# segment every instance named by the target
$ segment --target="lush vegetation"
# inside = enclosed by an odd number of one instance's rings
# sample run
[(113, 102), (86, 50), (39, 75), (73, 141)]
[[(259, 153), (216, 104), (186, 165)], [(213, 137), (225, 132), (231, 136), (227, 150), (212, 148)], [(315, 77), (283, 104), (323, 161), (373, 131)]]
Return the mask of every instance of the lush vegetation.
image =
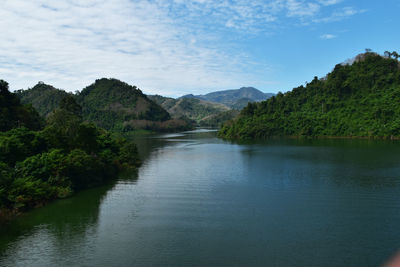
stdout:
[(389, 138), (400, 137), (400, 66), (395, 52), (382, 56), (369, 51), (359, 55), (349, 63), (336, 65), (333, 71), (325, 77), (320, 79), (316, 77), (304, 86), (300, 86), (287, 93), (281, 93), (265, 101), (258, 103), (249, 103), (247, 107), (242, 110), (238, 118), (229, 122), (220, 130), (219, 135), (224, 138), (233, 139), (256, 139), (274, 136), (341, 136), (364, 137), (384, 137)]
[(157, 95), (153, 95), (148, 97), (160, 105), (170, 113), (173, 118), (186, 120), (191, 121), (197, 126), (210, 127), (214, 127), (222, 125), (222, 120), (228, 120), (233, 118), (232, 114), (237, 114), (234, 112), (230, 112), (232, 109), (225, 105), (220, 103), (210, 102), (195, 98), (181, 98), (177, 99), (165, 97)]
[[(88, 122), (83, 121), (81, 108), (73, 96), (68, 95), (61, 100), (59, 107), (48, 115), (45, 126), (39, 130), (41, 120), (31, 107), (26, 107), (21, 104), (15, 94), (9, 92), (7, 83), (0, 80), (1, 104), (8, 103), (6, 107), (1, 110), (2, 125), (6, 125), (0, 133), (0, 217), (13, 212), (22, 211), (40, 205), (54, 199), (65, 197), (78, 190), (103, 183), (107, 179), (115, 177), (120, 170), (136, 167), (139, 163), (137, 149), (134, 144), (124, 139), (116, 139), (108, 132)], [(28, 111), (32, 111), (32, 115), (27, 122), (21, 120), (21, 116), (26, 115)]]
[(139, 130), (164, 131), (186, 130), (192, 127), (184, 120), (171, 119), (169, 113), (160, 106), (148, 98), (136, 87), (115, 79), (107, 79), (103, 78), (97, 80), (92, 84), (81, 91), (71, 94), (40, 82), (31, 89), (17, 91), (17, 95), (20, 97), (22, 102), (32, 104), (39, 112), (41, 116), (46, 117), (57, 108), (61, 100), (66, 96), (72, 96), (82, 107), (82, 116), (85, 121), (89, 121), (94, 123), (98, 126), (114, 132), (130, 132)]
[(72, 94), (66, 92), (62, 90), (57, 89), (50, 85), (45, 84), (42, 82), (40, 82), (32, 88), (25, 90), (19, 90), (15, 92), (20, 99), (23, 104), (31, 104), (34, 108), (34, 109), (38, 111), (39, 115), (45, 118), (53, 111), (58, 108), (60, 103), (63, 98), (67, 96)]
[(42, 124), (39, 114), (29, 105), (25, 106), (20, 103), (20, 99), (15, 95), (8, 91), (8, 83), (0, 79), (0, 131), (6, 131), (16, 127), (24, 126), (28, 128), (36, 130), (40, 128)]

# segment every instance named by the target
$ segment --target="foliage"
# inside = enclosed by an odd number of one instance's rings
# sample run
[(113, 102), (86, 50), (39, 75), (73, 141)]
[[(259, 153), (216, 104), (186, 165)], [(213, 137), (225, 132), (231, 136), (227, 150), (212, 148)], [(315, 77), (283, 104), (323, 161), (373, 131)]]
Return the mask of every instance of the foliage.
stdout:
[(18, 90), (14, 93), (21, 99), (22, 104), (30, 104), (37, 110), (40, 115), (45, 118), (54, 110), (59, 107), (61, 100), (67, 96), (72, 94), (66, 92), (62, 90), (57, 89), (50, 85), (45, 84), (42, 82), (40, 82), (32, 88), (27, 90)]
[[(34, 131), (25, 127), (16, 128), (0, 133), (0, 210), (25, 210), (45, 203), (53, 199), (65, 197), (77, 190), (103, 183), (108, 179), (116, 176), (119, 171), (125, 168), (134, 168), (140, 164), (136, 145), (124, 139), (116, 139), (107, 131), (96, 126), (92, 123), (84, 122), (81, 116), (81, 108), (72, 96), (68, 95), (60, 101), (60, 107), (50, 113), (47, 119), (45, 128), (39, 131)], [(15, 101), (13, 105), (18, 105), (19, 101)], [(16, 96), (8, 92), (12, 97)]]
[(279, 93), (266, 101), (258, 103), (250, 103), (241, 112), (238, 118), (225, 124), (218, 134), (222, 137), (232, 139), (251, 139), (264, 138), (272, 136), (345, 136), (368, 137), (400, 137), (400, 108), (398, 104), (400, 100), (400, 68), (398, 60), (387, 57), (383, 57), (371, 51), (356, 57), (351, 64), (339, 64), (335, 66), (334, 70), (322, 79), (315, 78), (304, 86), (300, 86), (285, 94)]
[(42, 122), (40, 118), (38, 113), (30, 106), (25, 106), (21, 104), (19, 99), (16, 95), (11, 93), (8, 88), (8, 83), (3, 80), (0, 80), (0, 131), (7, 131), (15, 127), (24, 126), (31, 129), (37, 130), (41, 128)]

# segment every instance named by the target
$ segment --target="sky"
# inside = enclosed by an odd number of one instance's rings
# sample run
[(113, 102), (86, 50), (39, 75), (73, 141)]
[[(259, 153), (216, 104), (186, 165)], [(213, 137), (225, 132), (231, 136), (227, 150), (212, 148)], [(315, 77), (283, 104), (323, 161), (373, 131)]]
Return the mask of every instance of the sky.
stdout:
[(176, 97), (186, 94), (202, 94), (217, 90), (234, 89), (246, 86), (252, 86), (266, 92), (285, 92), (312, 80), (314, 76), (323, 77), (333, 69), (335, 65), (353, 57), (369, 48), (379, 53), (400, 50), (400, 15), (400, 0), (208, 0), (56, 0), (1, 0), (0, 13), (0, 78), (8, 82), (11, 90), (32, 88), (39, 80), (67, 91), (80, 90), (102, 77), (119, 79), (140, 88), (145, 93)]

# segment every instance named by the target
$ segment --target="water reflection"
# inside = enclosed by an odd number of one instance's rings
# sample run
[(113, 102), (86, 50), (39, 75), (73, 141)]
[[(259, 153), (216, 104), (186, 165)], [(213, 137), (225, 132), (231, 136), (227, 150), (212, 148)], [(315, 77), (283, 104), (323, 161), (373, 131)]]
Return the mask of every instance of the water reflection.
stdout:
[(385, 261), (400, 245), (400, 210), (398, 173), (400, 164), (397, 156), (400, 148), (397, 143), (379, 142), (364, 140), (270, 140), (262, 143), (232, 144), (216, 138), (215, 132), (196, 131), (173, 135), (156, 135), (136, 139), (144, 163), (136, 173), (123, 175), (117, 182), (104, 187), (82, 192), (73, 198), (57, 202), (22, 217), (7, 229), (1, 229), (0, 265), (79, 265), (110, 266), (230, 266), (234, 265), (313, 266), (375, 266)]
[[(248, 164), (255, 165), (254, 168), (259, 168), (263, 167), (271, 171), (276, 170), (280, 172), (287, 170), (291, 177), (298, 176), (318, 177), (321, 179), (328, 179), (333, 182), (339, 184), (346, 184), (353, 183), (354, 185), (370, 187), (391, 187), (397, 185), (399, 181), (400, 165), (400, 158), (398, 157), (400, 149), (400, 143), (393, 141), (359, 140), (312, 140), (290, 139), (280, 139), (276, 140), (269, 140), (262, 143), (242, 145), (242, 152), (248, 160)], [(257, 162), (261, 157), (264, 162)]]
[[(81, 192), (70, 198), (54, 202), (42, 208), (34, 210), (19, 217), (7, 225), (0, 228), (0, 254), (2, 258), (0, 261), (0, 265), (5, 266), (11, 266), (17, 263), (22, 265), (25, 263), (18, 260), (29, 259), (29, 252), (34, 247), (41, 248), (38, 250), (44, 253), (49, 253), (69, 248), (73, 248), (74, 244), (85, 243), (86, 233), (95, 231), (98, 220), (99, 208), (101, 202), (108, 190), (112, 188), (113, 184), (108, 185), (88, 190)], [(7, 249), (19, 255), (7, 255)]]

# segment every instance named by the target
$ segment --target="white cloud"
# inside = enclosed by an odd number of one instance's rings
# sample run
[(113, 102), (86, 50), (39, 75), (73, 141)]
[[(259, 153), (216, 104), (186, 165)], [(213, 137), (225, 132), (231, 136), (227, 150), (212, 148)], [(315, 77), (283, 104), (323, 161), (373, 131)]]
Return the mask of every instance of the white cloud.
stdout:
[(301, 1), (291, 0), (287, 0), (287, 4), (288, 16), (291, 17), (297, 16), (298, 17), (315, 16), (313, 15), (317, 14), (320, 9), (320, 5), (317, 4), (317, 3)]
[(0, 44), (1, 78), (9, 81), (13, 89), (31, 86), (41, 80), (69, 90), (80, 89), (101, 77), (115, 77), (140, 86), (149, 90), (160, 89), (173, 90), (177, 88), (194, 88), (208, 85), (212, 82), (216, 86), (232, 85), (240, 79), (245, 79), (240, 73), (239, 57), (226, 54), (217, 48), (209, 48), (197, 45), (196, 38), (186, 29), (177, 25), (160, 6), (149, 1), (140, 1), (132, 2), (127, 0), (107, 1), (77, 1), (26, 1), (12, 0), (4, 3), (0, 13), (0, 29), (4, 38)]
[(324, 34), (319, 37), (322, 39), (327, 40), (337, 38), (337, 36), (332, 34)]
[(343, 1), (344, 0), (318, 0), (319, 3), (325, 6), (334, 5), (339, 3)]
[[(339, 0), (252, 0), (116, 0), (112, 1), (92, 0), (3, 0), (0, 12), (0, 29), (3, 37), (0, 43), (0, 78), (9, 81), (12, 89), (28, 88), (40, 80), (71, 91), (78, 90), (101, 77), (114, 77), (139, 86), (146, 92), (170, 95), (178, 95), (202, 88), (226, 88), (261, 80), (252, 67), (257, 66), (260, 72), (267, 70), (268, 66), (249, 60), (249, 55), (224, 39), (232, 33), (244, 36), (273, 30), (276, 25), (284, 24), (285, 18), (304, 20), (315, 20), (323, 7), (336, 4)], [(357, 13), (355, 9), (345, 8), (338, 10), (325, 20), (337, 20)]]
[(343, 7), (345, 8), (336, 9), (330, 16), (322, 18), (314, 19), (313, 21), (317, 23), (322, 22), (328, 23), (329, 22), (341, 21), (342, 20), (348, 18), (357, 14), (360, 14), (366, 12), (366, 10), (358, 10), (353, 7)]

